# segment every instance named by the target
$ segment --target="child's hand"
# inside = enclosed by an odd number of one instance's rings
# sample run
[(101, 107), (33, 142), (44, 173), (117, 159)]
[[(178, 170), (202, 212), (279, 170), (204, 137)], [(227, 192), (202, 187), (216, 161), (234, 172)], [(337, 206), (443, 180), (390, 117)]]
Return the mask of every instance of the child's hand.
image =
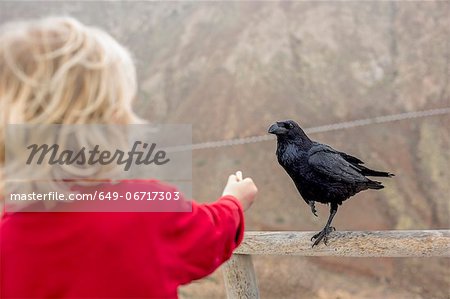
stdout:
[(246, 210), (250, 207), (254, 200), (258, 191), (256, 186), (251, 178), (247, 178), (243, 179), (241, 170), (236, 172), (236, 174), (229, 175), (228, 181), (223, 192), (223, 196), (227, 195), (231, 195), (235, 197), (240, 201), (242, 205), (244, 210)]

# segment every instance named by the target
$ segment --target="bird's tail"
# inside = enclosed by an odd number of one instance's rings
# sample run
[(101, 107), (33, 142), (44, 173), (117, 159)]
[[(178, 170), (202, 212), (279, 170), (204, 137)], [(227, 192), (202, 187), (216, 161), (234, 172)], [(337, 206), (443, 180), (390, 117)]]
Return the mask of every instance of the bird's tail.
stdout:
[(361, 165), (357, 165), (357, 167), (361, 170), (361, 174), (365, 176), (385, 177), (390, 177), (394, 176), (394, 174), (387, 172), (373, 170)]
[(370, 180), (369, 181), (367, 184), (368, 188), (371, 189), (383, 189), (384, 187), (381, 182)]

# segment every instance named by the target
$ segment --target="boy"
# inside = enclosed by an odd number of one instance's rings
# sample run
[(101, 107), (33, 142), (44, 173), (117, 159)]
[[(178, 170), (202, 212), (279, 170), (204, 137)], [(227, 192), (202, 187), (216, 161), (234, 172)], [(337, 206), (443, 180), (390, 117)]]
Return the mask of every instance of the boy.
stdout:
[[(177, 298), (177, 287), (210, 274), (229, 258), (244, 236), (244, 212), (252, 204), (258, 190), (250, 178), (243, 179), (241, 171), (229, 176), (222, 198), (211, 204), (192, 203), (192, 213), (123, 213), (75, 212), (5, 213), (0, 223), (0, 298)], [(53, 124), (132, 124), (140, 121), (130, 107), (136, 94), (136, 81), (134, 65), (127, 51), (105, 32), (86, 26), (71, 18), (45, 18), (38, 21), (8, 24), (0, 32), (0, 162), (4, 171), (5, 126), (10, 123)], [(175, 189), (159, 181), (126, 180), (116, 184), (102, 184), (99, 188), (105, 192), (144, 192), (148, 190), (169, 192)]]

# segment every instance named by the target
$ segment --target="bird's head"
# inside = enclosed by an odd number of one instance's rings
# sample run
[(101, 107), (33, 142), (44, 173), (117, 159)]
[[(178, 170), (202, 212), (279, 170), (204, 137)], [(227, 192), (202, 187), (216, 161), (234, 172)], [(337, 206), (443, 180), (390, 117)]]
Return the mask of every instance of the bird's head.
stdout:
[(295, 121), (291, 120), (287, 120), (283, 121), (278, 121), (274, 123), (269, 127), (268, 132), (268, 133), (276, 135), (286, 135), (294, 133), (297, 131), (301, 130), (299, 126)]
[(276, 135), (279, 139), (298, 140), (298, 141), (305, 140), (309, 140), (309, 139), (304, 132), (296, 122), (292, 120), (286, 120), (282, 121), (278, 121), (274, 123), (269, 127), (268, 132), (268, 133)]

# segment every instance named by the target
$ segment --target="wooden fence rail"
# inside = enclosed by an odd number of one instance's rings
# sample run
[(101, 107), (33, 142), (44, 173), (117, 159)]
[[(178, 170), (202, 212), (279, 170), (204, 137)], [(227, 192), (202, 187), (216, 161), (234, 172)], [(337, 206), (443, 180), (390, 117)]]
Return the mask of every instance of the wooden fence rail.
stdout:
[(450, 257), (450, 230), (393, 230), (391, 231), (338, 231), (331, 234), (327, 246), (322, 243), (312, 249), (310, 239), (315, 232), (246, 232), (243, 242), (229, 261), (224, 266), (225, 285), (228, 299), (239, 299), (244, 298), (248, 299), (259, 298), (259, 293), (251, 255), (284, 255), (317, 256), (364, 257)]

